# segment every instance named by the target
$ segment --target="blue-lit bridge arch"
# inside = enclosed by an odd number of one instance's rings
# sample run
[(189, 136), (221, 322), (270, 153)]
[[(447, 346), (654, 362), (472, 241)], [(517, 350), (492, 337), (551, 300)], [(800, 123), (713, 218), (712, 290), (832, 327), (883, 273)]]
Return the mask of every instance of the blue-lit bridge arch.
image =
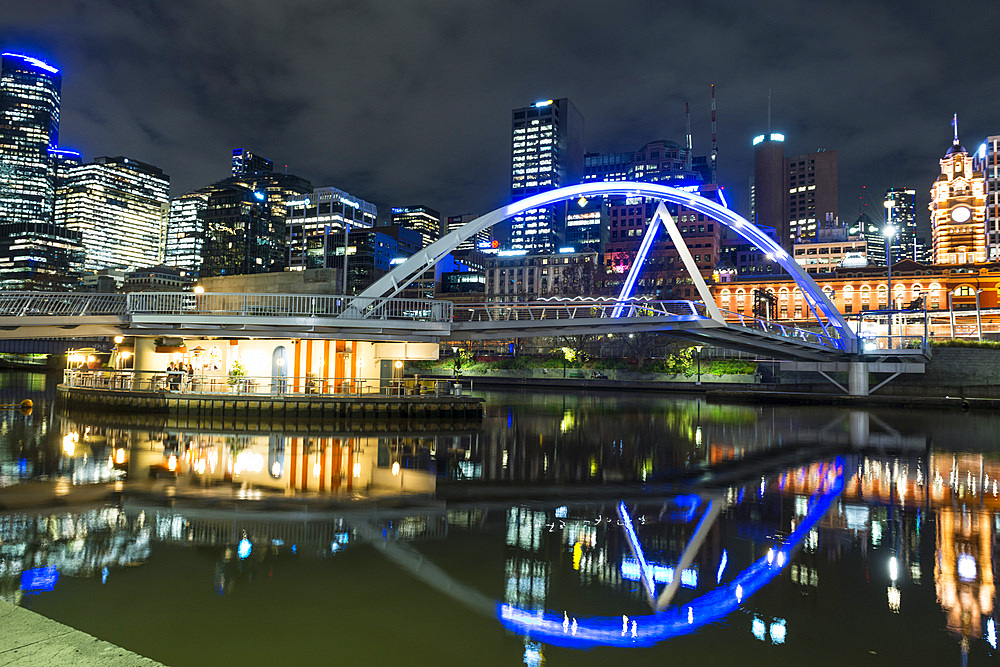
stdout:
[(682, 205), (724, 225), (765, 253), (789, 274), (801, 290), (811, 310), (824, 330), (832, 327), (842, 352), (851, 353), (857, 351), (857, 336), (834, 304), (815, 282), (780, 245), (752, 223), (724, 206), (701, 196), (659, 184), (624, 181), (620, 182), (594, 182), (569, 186), (541, 193), (499, 208), (478, 218), (451, 232), (415, 254), (356, 296), (352, 304), (357, 312), (379, 305), (394, 296), (462, 243), (474, 237), (480, 232), (526, 211), (582, 197), (614, 195), (630, 197), (642, 197)]

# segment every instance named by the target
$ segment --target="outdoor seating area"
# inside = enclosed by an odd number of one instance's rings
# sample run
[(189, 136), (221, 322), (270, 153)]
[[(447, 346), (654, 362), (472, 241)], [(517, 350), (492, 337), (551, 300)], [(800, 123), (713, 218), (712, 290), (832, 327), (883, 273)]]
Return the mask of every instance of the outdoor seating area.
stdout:
[(244, 376), (239, 378), (222, 378), (212, 375), (126, 370), (101, 369), (97, 370), (69, 369), (64, 371), (63, 386), (71, 388), (101, 389), (118, 392), (158, 392), (185, 394), (242, 396), (265, 395), (269, 396), (326, 395), (341, 397), (360, 396), (412, 397), (417, 396), (445, 396), (454, 392), (453, 382), (446, 380), (422, 379), (417, 376), (406, 378), (353, 378), (319, 377)]

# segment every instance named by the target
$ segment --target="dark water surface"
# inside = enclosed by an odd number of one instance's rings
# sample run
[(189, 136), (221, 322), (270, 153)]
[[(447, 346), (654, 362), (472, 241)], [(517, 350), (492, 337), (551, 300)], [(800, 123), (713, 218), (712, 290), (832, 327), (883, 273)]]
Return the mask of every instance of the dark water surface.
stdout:
[[(55, 403), (53, 381), (41, 375), (0, 375), (0, 404), (33, 399), (33, 413), (0, 412), (0, 507), (0, 538), (0, 597), (169, 665), (308, 663), (383, 665), (799, 664), (982, 665), (996, 659), (995, 542), (999, 527), (1000, 414), (722, 405), (667, 394), (523, 392), (489, 393), (482, 424), (386, 423), (363, 429), (347, 424), (248, 430), (238, 423), (178, 424), (143, 415), (126, 420), (74, 412)], [(81, 506), (73, 493), (103, 488), (122, 491), (122, 497)], [(650, 604), (663, 594), (687, 551), (680, 585), (660, 614)], [(33, 508), (34, 493), (47, 507)]]

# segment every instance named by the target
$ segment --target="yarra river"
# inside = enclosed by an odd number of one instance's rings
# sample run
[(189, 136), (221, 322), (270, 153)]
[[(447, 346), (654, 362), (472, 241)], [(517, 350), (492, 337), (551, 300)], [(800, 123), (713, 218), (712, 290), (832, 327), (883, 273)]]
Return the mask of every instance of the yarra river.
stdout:
[(169, 665), (256, 664), (296, 661), (358, 665), (570, 665), (643, 664), (978, 665), (997, 659), (996, 541), (1000, 528), (1000, 414), (709, 404), (702, 398), (650, 393), (533, 391), (485, 392), (485, 418), (471, 423), (415, 422), (248, 427), (237, 422), (179, 423), (149, 415), (82, 414), (55, 400), (56, 375), (0, 374), (0, 403), (35, 402), (30, 415), (13, 408), (0, 413), (0, 598)]

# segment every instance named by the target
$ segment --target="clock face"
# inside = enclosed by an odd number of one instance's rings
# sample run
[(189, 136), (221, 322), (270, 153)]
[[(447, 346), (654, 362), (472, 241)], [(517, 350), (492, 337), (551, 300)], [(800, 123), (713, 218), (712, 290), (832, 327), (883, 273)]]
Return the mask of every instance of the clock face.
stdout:
[(954, 222), (963, 223), (970, 219), (971, 215), (971, 209), (965, 206), (958, 206), (951, 211), (951, 218)]

